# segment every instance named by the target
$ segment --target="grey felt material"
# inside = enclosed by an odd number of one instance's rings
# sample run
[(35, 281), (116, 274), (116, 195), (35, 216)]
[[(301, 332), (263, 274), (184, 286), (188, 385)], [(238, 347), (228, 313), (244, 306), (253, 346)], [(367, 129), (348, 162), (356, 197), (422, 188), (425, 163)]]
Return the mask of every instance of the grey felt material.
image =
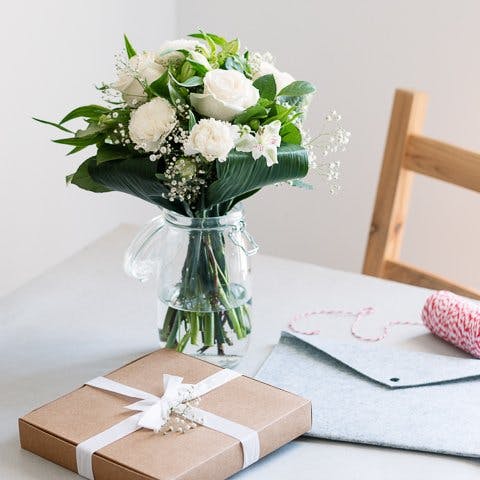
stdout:
[(326, 340), (321, 337), (282, 332), (280, 340), (256, 376), (260, 380), (301, 395), (311, 400), (313, 407), (313, 423), (311, 431), (306, 435), (329, 439), (480, 458), (480, 360), (461, 358), (381, 347), (370, 344), (349, 344)]

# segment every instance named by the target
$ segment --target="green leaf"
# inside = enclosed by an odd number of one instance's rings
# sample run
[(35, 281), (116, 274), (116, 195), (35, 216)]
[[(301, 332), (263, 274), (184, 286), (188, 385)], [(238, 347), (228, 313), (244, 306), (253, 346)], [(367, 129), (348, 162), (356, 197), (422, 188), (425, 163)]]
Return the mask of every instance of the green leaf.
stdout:
[(310, 83), (306, 81), (294, 81), (282, 89), (278, 94), (280, 96), (303, 96), (312, 93), (316, 91), (315, 87)]
[(98, 164), (110, 161), (123, 159), (130, 155), (130, 152), (126, 148), (119, 145), (106, 144), (102, 144), (102, 145), (98, 147), (96, 158)]
[(235, 117), (234, 123), (238, 125), (241, 124), (247, 124), (251, 120), (255, 118), (266, 118), (268, 114), (266, 108), (258, 104), (253, 106), (249, 107), (244, 111)]
[(270, 167), (267, 166), (265, 158), (254, 160), (250, 153), (245, 153), (232, 150), (224, 163), (217, 162), (218, 179), (210, 185), (207, 191), (207, 198), (206, 207), (210, 208), (215, 205), (231, 200), (268, 185), (294, 179), (303, 178), (308, 172), (308, 154), (304, 148), (294, 145), (285, 145), (278, 148), (277, 153), (278, 163)]
[(75, 147), (66, 154), (68, 156), (77, 153), (87, 147), (85, 146), (79, 146)]
[(193, 76), (182, 82), (178, 81), (172, 74), (171, 78), (176, 84), (180, 86), (189, 88), (199, 86), (203, 84), (203, 80), (201, 77), (197, 76)]
[(109, 113), (111, 111), (107, 108), (102, 106), (96, 105), (88, 105), (86, 106), (78, 107), (67, 114), (59, 123), (62, 124), (73, 119), (83, 117), (91, 119), (98, 119), (102, 115)]
[(173, 82), (169, 82), (168, 84), (168, 88), (171, 101), (173, 105), (185, 104), (186, 102), (184, 97), (180, 89), (181, 87), (176, 87), (174, 83)]
[(262, 76), (257, 79), (253, 82), (253, 86), (258, 89), (261, 97), (270, 100), (274, 100), (276, 93), (276, 85), (275, 80), (273, 74), (268, 74), (263, 76)]
[(189, 124), (188, 126), (190, 132), (196, 124), (196, 119), (192, 111), (190, 109), (189, 112)]
[(280, 130), (280, 134), (284, 143), (300, 145), (302, 141), (302, 136), (300, 131), (297, 126), (291, 123), (289, 123), (282, 126)]
[(168, 87), (169, 77), (169, 73), (167, 69), (161, 76), (149, 85), (148, 89), (156, 96), (162, 97), (168, 99), (170, 98)]
[(65, 127), (57, 123), (52, 122), (45, 120), (40, 119), (35, 117), (32, 117), (32, 119), (40, 123), (41, 123), (53, 126), (65, 132), (73, 134), (73, 132)]
[(226, 39), (215, 34), (210, 33), (204, 34), (206, 33), (194, 33), (187, 35), (193, 38), (196, 38), (205, 39), (205, 35), (206, 35), (215, 43), (220, 46), (226, 45), (227, 41)]
[(74, 184), (81, 188), (92, 192), (99, 193), (108, 192), (112, 190), (94, 181), (89, 172), (89, 166), (96, 164), (96, 158), (95, 156), (88, 159), (80, 165), (76, 172), (66, 177), (67, 184)]
[(126, 48), (127, 55), (129, 59), (136, 55), (136, 51), (135, 50), (132, 46), (127, 36), (124, 33), (125, 50)]
[(77, 137), (68, 138), (52, 140), (55, 143), (63, 144), (67, 145), (71, 145), (75, 147), (84, 147), (95, 144), (102, 139), (102, 135), (91, 135), (93, 136)]
[(151, 203), (177, 212), (185, 215), (185, 209), (181, 203), (177, 201), (171, 202), (162, 195), (167, 193), (167, 189), (156, 176), (157, 172), (157, 162), (152, 162), (146, 157), (134, 157), (112, 162), (94, 163), (89, 165), (88, 171), (94, 181), (110, 190), (126, 193), (137, 197)]

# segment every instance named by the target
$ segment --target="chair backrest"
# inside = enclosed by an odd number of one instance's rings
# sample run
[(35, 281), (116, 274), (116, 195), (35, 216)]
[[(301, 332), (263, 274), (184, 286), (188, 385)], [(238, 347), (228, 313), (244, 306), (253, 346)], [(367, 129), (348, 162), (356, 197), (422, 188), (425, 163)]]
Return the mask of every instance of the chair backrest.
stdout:
[(396, 90), (377, 193), (363, 268), (365, 274), (439, 290), (444, 289), (480, 300), (480, 292), (450, 281), (445, 278), (426, 272), (400, 261), (399, 257), (410, 194), (413, 174), (418, 173), (475, 191), (480, 193), (480, 154), (426, 137), (421, 135), (428, 96), (422, 93), (402, 90)]

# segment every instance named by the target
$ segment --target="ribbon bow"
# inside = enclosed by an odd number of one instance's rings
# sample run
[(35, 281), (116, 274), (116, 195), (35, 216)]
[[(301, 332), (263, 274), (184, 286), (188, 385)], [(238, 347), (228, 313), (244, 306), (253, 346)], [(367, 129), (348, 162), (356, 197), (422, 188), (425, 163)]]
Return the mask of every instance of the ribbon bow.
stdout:
[(195, 384), (183, 384), (182, 377), (167, 374), (163, 374), (164, 392), (161, 397), (120, 383), (105, 377), (98, 377), (85, 384), (104, 391), (116, 393), (141, 400), (126, 407), (127, 409), (139, 412), (123, 420), (109, 428), (78, 444), (76, 448), (77, 471), (83, 477), (93, 480), (94, 476), (92, 462), (94, 452), (142, 428), (159, 431), (168, 421), (172, 412), (176, 413), (189, 420), (237, 439), (241, 442), (243, 453), (243, 468), (257, 461), (260, 455), (260, 446), (257, 432), (247, 427), (191, 405), (190, 401), (194, 400), (240, 376), (237, 372), (227, 369), (222, 369)]
[(125, 407), (130, 410), (143, 412), (138, 421), (138, 426), (158, 432), (168, 421), (172, 412), (180, 415), (184, 414), (189, 402), (201, 396), (196, 392), (195, 385), (187, 384), (183, 384), (183, 378), (178, 376), (163, 374), (164, 392), (161, 398), (153, 395), (147, 399), (141, 400)]

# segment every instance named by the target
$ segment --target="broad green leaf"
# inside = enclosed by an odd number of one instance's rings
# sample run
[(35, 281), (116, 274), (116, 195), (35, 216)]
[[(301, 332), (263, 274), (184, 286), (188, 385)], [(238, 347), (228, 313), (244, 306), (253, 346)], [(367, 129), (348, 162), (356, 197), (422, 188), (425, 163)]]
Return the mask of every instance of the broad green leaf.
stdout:
[(207, 191), (206, 207), (210, 208), (215, 205), (246, 195), (250, 192), (271, 184), (304, 177), (308, 172), (308, 154), (302, 147), (294, 145), (285, 145), (278, 148), (278, 163), (268, 168), (264, 157), (254, 160), (250, 153), (245, 153), (232, 150), (224, 163), (217, 162), (218, 179), (210, 185)]
[(168, 87), (169, 77), (169, 73), (167, 69), (160, 77), (149, 85), (149, 90), (156, 96), (162, 97), (168, 99), (170, 98)]
[(291, 123), (289, 123), (282, 126), (280, 130), (280, 134), (284, 143), (300, 145), (302, 141), (302, 136), (300, 131), (297, 126)]
[(32, 119), (40, 123), (41, 123), (53, 126), (65, 132), (73, 134), (73, 132), (65, 127), (57, 123), (44, 120), (34, 117), (32, 117)]
[(94, 181), (89, 172), (89, 166), (96, 163), (96, 157), (91, 157), (80, 165), (76, 172), (66, 177), (67, 184), (74, 184), (81, 188), (92, 192), (99, 193), (108, 192), (112, 190)]
[(130, 156), (130, 151), (124, 147), (119, 145), (114, 145), (105, 143), (98, 147), (96, 158), (98, 164), (105, 162), (116, 160), (120, 160)]
[(235, 117), (234, 123), (238, 125), (247, 124), (251, 120), (255, 118), (267, 118), (267, 110), (262, 106), (257, 104), (253, 106), (249, 107), (244, 111)]
[(124, 33), (125, 50), (126, 48), (127, 55), (129, 59), (136, 55), (136, 51), (135, 50), (132, 46), (127, 36)]
[(276, 85), (275, 80), (273, 74), (268, 74), (263, 76), (262, 76), (257, 79), (253, 82), (253, 86), (258, 89), (261, 97), (270, 100), (274, 100), (276, 93)]
[(310, 83), (306, 81), (294, 81), (282, 89), (278, 94), (278, 96), (303, 96), (312, 93), (316, 91), (315, 87)]
[(96, 105), (89, 105), (85, 106), (79, 107), (73, 110), (64, 117), (59, 123), (62, 124), (73, 119), (83, 117), (93, 119), (98, 119), (102, 115), (109, 113), (111, 111), (107, 108), (102, 106)]
[(177, 201), (171, 202), (163, 196), (167, 191), (166, 187), (156, 178), (157, 170), (157, 162), (152, 162), (146, 157), (134, 157), (112, 162), (94, 163), (89, 165), (89, 173), (95, 182), (113, 191), (118, 191), (132, 195), (156, 205), (175, 211), (185, 215), (185, 209), (181, 203)]

